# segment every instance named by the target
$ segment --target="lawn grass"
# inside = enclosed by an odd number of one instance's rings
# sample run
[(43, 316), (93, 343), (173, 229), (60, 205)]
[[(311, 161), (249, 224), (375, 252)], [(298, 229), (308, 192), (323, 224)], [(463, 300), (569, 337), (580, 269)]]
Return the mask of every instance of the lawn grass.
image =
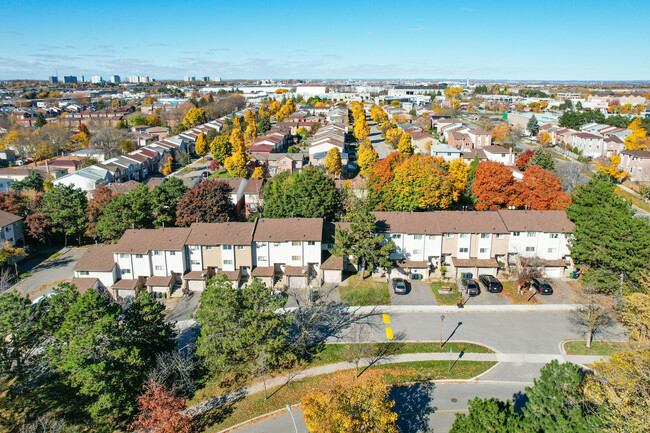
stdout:
[(178, 173), (185, 174), (187, 174), (192, 172), (196, 169), (194, 167), (190, 167), (188, 166), (179, 170)]
[(537, 296), (533, 296), (533, 292), (528, 290), (524, 290), (523, 295), (519, 294), (517, 289), (517, 285), (514, 281), (501, 280), (503, 288), (503, 293), (511, 300), (513, 304), (521, 305), (532, 304), (539, 304), (540, 302)]
[(630, 201), (637, 207), (647, 212), (650, 212), (650, 206), (638, 197), (622, 189), (617, 187), (615, 193), (621, 197), (626, 199)]
[(222, 178), (230, 178), (234, 177), (226, 170), (225, 169), (221, 169), (217, 170), (208, 176), (209, 179)]
[[(435, 298), (438, 305), (455, 305), (460, 302), (460, 294), (458, 290), (457, 284), (452, 281), (447, 282), (439, 281), (429, 281), (429, 285)], [(450, 294), (443, 294), (438, 291), (442, 289), (442, 287), (451, 287), (452, 291)]]
[(376, 281), (371, 277), (367, 277), (361, 282), (358, 273), (350, 276), (347, 281), (347, 285), (338, 287), (342, 302), (346, 305), (353, 306), (390, 305), (390, 296), (387, 282)]
[(49, 260), (52, 260), (58, 258), (63, 253), (57, 252), (53, 254), (48, 257)]
[(584, 339), (579, 341), (567, 341), (564, 345), (565, 352), (570, 355), (597, 355), (608, 356), (618, 351), (627, 350), (625, 351), (640, 349), (650, 350), (650, 342), (644, 342), (639, 346), (637, 342), (625, 341), (592, 341), (592, 345), (591, 349), (586, 348)]
[[(368, 343), (375, 348), (369, 352), (374, 355), (367, 357), (384, 356), (414, 353), (448, 353), (451, 348), (454, 353), (495, 353), (489, 348), (481, 345), (470, 343), (447, 343), (441, 348), (439, 343), (414, 343), (390, 342), (386, 343)], [(288, 374), (319, 366), (348, 361), (347, 356), (349, 344), (340, 344), (326, 344), (319, 347), (310, 359), (292, 367), (275, 371), (271, 374), (275, 377)], [(208, 380), (200, 390), (196, 392), (188, 404), (191, 405), (225, 393), (239, 387), (258, 382), (259, 377), (251, 377), (247, 381), (238, 383), (228, 387), (221, 387), (217, 380)]]
[[(295, 404), (300, 402), (302, 398), (314, 388), (319, 388), (322, 383), (330, 380), (339, 379), (346, 381), (354, 380), (354, 370), (346, 370), (340, 372), (307, 378), (279, 387), (266, 390), (269, 398), (265, 401), (263, 392), (250, 395), (239, 400), (216, 409), (205, 415), (199, 420), (200, 426), (207, 433), (217, 432), (255, 417), (277, 410), (285, 408), (287, 404)], [(454, 363), (451, 372), (447, 372), (449, 361), (419, 361), (385, 365), (373, 366), (365, 374), (372, 372), (383, 375), (389, 385), (402, 383), (446, 379), (468, 379), (476, 376), (484, 372), (496, 364), (495, 362), (461, 361)]]

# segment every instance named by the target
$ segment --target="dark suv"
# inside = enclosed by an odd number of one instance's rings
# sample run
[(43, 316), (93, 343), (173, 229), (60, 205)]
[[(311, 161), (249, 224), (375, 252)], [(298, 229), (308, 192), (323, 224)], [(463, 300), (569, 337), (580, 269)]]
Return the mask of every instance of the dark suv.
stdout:
[(488, 291), (492, 293), (500, 293), (503, 289), (502, 285), (499, 280), (495, 277), (491, 275), (480, 275), (479, 280)]
[(459, 289), (462, 291), (466, 291), (468, 295), (473, 296), (479, 295), (480, 294), (480, 290), (479, 286), (475, 280), (471, 279), (462, 279), (460, 280), (459, 281)]
[(538, 292), (536, 293), (545, 294), (549, 294), (547, 295), (553, 294), (553, 289), (549, 282), (545, 279), (540, 277), (533, 277), (531, 282), (531, 286)]

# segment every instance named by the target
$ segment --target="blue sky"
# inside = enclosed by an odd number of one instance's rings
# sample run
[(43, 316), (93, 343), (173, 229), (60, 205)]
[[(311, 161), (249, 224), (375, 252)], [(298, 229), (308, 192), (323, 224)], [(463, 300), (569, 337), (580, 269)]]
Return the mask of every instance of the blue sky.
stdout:
[(446, 78), (544, 80), (650, 80), (650, 53), (646, 39), (650, 1), (634, 0), (623, 2), (594, 0), (504, 1), (318, 1), (159, 1), (109, 2), (94, 0), (31, 2), (3, 0), (0, 15), (0, 79), (30, 78), (44, 79), (58, 71), (58, 75), (148, 75), (157, 79), (180, 78), (186, 75), (232, 78), (296, 78), (441, 79)]

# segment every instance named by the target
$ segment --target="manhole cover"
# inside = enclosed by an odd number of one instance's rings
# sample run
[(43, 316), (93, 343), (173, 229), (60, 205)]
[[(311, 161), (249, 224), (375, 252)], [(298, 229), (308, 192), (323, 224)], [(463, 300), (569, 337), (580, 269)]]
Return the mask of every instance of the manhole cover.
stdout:
[(457, 401), (457, 399), (455, 398), (451, 398), (451, 402), (454, 403), (458, 402)]

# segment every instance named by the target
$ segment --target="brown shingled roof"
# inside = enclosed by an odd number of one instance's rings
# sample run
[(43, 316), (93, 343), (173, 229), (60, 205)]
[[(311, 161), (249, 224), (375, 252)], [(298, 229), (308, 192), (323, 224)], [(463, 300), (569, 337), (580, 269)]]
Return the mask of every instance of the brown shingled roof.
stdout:
[(225, 222), (223, 223), (193, 223), (190, 227), (191, 231), (186, 241), (186, 245), (251, 245), (255, 223), (241, 222)]
[(286, 219), (279, 219), (261, 218), (258, 221), (253, 240), (257, 242), (272, 242), (295, 241), (321, 241), (323, 234), (323, 218), (292, 218), (290, 221)]
[(498, 212), (509, 232), (533, 231), (549, 233), (571, 233), (575, 225), (567, 218), (565, 211), (520, 210), (500, 210)]
[(115, 251), (115, 245), (95, 245), (89, 247), (74, 267), (73, 270), (78, 271), (111, 272), (115, 266), (115, 262), (113, 254)]
[(0, 227), (3, 227), (8, 225), (22, 220), (22, 218), (18, 216), (2, 210), (0, 210)]
[(172, 250), (177, 251), (183, 248), (190, 233), (191, 228), (162, 228), (158, 229), (127, 229), (115, 247), (115, 252), (121, 253), (140, 254), (144, 254), (154, 250)]

